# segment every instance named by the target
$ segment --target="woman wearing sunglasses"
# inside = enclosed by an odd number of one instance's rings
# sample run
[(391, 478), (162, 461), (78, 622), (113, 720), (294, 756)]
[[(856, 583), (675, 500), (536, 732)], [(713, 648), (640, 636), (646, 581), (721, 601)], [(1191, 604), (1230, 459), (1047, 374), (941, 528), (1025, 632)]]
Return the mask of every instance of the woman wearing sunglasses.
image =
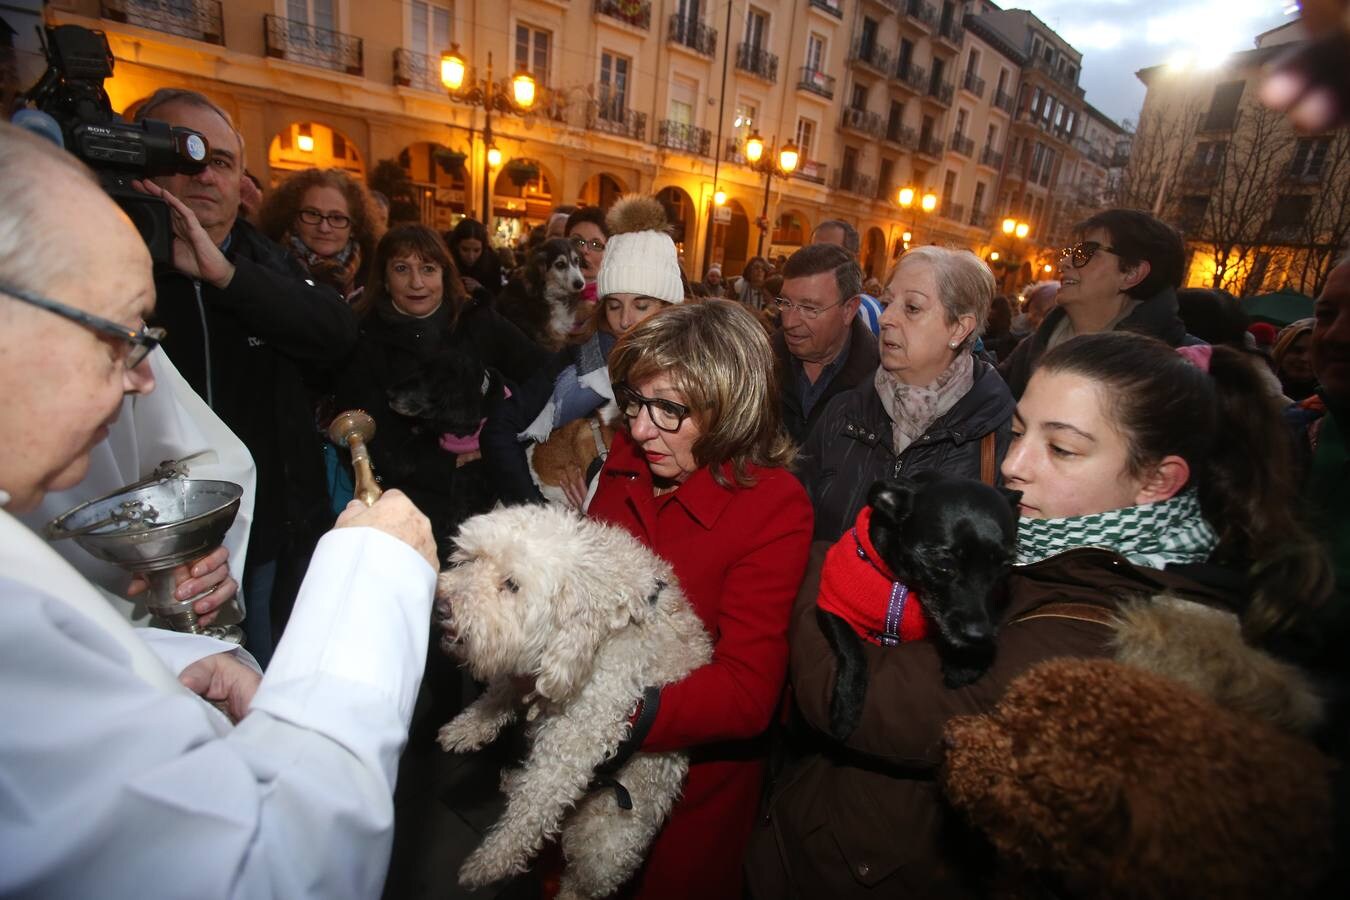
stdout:
[(1142, 210), (1111, 209), (1091, 217), (1074, 228), (1075, 242), (1062, 250), (1059, 262), (1060, 287), (1056, 305), (1035, 332), (1025, 339), (999, 368), (1016, 399), (1021, 396), (1041, 355), (1077, 335), (1117, 330), (1151, 335), (1173, 346), (1204, 343), (1188, 335), (1179, 315), (1176, 292), (1185, 272), (1185, 250), (1181, 238), (1173, 228)]
[(349, 302), (355, 302), (365, 283), (369, 260), (384, 230), (377, 207), (362, 183), (341, 170), (312, 168), (295, 173), (267, 196), (259, 213), (260, 228), (267, 236), (283, 246), (314, 280), (333, 287)]
[(804, 490), (786, 468), (793, 450), (783, 430), (772, 351), (762, 326), (736, 302), (714, 300), (668, 308), (640, 323), (620, 339), (609, 359), (616, 399), (628, 426), (615, 437), (589, 515), (623, 527), (671, 563), (682, 588), (715, 642), (713, 661), (661, 692), (654, 721), (640, 748), (652, 751), (689, 750), (693, 759), (684, 791), (655, 842), (631, 896), (741, 900), (741, 862), (756, 811), (764, 767), (763, 738), (781, 694), (786, 670), (788, 615), (806, 564), (813, 515)]
[[(1296, 514), (1290, 444), (1255, 360), (1229, 347), (1172, 347), (1138, 334), (1104, 333), (1072, 339), (1046, 354), (1018, 405), (1002, 474), (1008, 488), (1020, 491), (1018, 544), (1000, 609), (996, 654), (983, 677), (964, 687), (946, 688), (936, 643), (916, 640), (889, 647), (863, 643), (868, 685), (859, 726), (841, 743), (827, 738), (838, 663), (816, 617), (819, 577), (806, 577), (793, 614), (790, 673), (797, 708), (817, 733), (812, 752), (781, 775), (747, 860), (753, 897), (978, 897), (990, 895), (994, 859), (943, 801), (940, 784), (945, 728), (951, 717), (989, 714), (1012, 680), (1042, 661), (1061, 657), (1118, 659), (1176, 681), (1179, 695), (1191, 691), (1246, 717), (1254, 740), (1273, 728), (1305, 734), (1319, 723), (1321, 704), (1307, 675), (1271, 657), (1289, 644), (1330, 588), (1327, 560)], [(1057, 786), (1067, 808), (1111, 809), (1132, 847), (1169, 848), (1177, 842), (1166, 781), (1142, 773), (1127, 787), (1078, 771), (1066, 750)], [(1269, 861), (1235, 856), (1194, 875), (1215, 883), (1188, 896), (1221, 896), (1221, 880), (1259, 885)], [(1064, 881), (1045, 871), (1034, 891), (1000, 883), (1010, 896), (1108, 896), (1105, 884), (1080, 877), (1096, 859)], [(1244, 820), (1221, 819), (1200, 839), (1249, 848), (1275, 827), (1254, 813)], [(1274, 773), (1251, 772), (1246, 781), (1214, 759), (1212, 790), (1247, 792), (1255, 809), (1261, 794), (1283, 790)], [(1289, 834), (1306, 836), (1315, 865), (1329, 824), (1325, 808), (1310, 807), (1299, 820), (1279, 823)], [(1157, 869), (1130, 871), (1141, 896), (1171, 896), (1163, 850), (1146, 856)], [(1001, 754), (992, 752), (986, 801), (1022, 796), (997, 775)], [(1056, 856), (1068, 868), (1085, 861), (1057, 848), (1001, 857), (1003, 865)], [(1131, 739), (1103, 721), (1103, 746), (1128, 747)], [(1035, 809), (1028, 808), (1023, 840), (1044, 838)], [(1053, 819), (1057, 807), (1041, 805), (1038, 812)]]

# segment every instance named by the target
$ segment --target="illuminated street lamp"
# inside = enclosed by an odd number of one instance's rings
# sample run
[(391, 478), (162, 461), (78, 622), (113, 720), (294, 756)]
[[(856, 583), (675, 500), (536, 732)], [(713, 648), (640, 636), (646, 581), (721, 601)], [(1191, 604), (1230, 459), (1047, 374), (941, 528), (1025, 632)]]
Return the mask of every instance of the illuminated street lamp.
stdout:
[(538, 98), (538, 89), (534, 78), (523, 65), (510, 79), (508, 91), (505, 85), (496, 83), (493, 78), (491, 51), (487, 55), (486, 77), (480, 81), (469, 80), (467, 65), (456, 44), (452, 44), (450, 49), (442, 53), (440, 63), (441, 81), (453, 102), (482, 107), (485, 113), (483, 132), (486, 165), (483, 174), (482, 206), (481, 211), (483, 223), (488, 226), (491, 215), (490, 199), (491, 187), (490, 169), (501, 165), (501, 152), (493, 146), (492, 115), (494, 111), (524, 116), (534, 107)]
[(761, 215), (757, 223), (760, 231), (756, 254), (762, 256), (765, 238), (770, 226), (768, 215), (772, 180), (775, 174), (783, 178), (790, 176), (797, 168), (800, 161), (800, 152), (794, 141), (790, 140), (781, 146), (775, 155), (772, 148), (777, 139), (776, 136), (769, 145), (767, 157), (765, 143), (756, 129), (745, 141), (744, 154), (752, 169), (765, 175), (765, 188)]
[(936, 193), (907, 186), (899, 189), (897, 193), (897, 203), (904, 210), (913, 212), (909, 229), (901, 238), (907, 250), (912, 237), (912, 231), (916, 225), (919, 212), (930, 213), (938, 206), (938, 197)]
[(727, 198), (726, 190), (718, 189), (714, 191), (713, 200), (715, 206), (720, 207), (725, 205)]

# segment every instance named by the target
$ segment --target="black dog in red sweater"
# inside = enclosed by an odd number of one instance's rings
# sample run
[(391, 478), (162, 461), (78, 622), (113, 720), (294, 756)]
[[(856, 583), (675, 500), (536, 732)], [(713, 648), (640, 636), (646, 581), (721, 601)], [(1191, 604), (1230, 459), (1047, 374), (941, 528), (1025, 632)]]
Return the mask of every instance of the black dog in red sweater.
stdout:
[(878, 481), (869, 491), (868, 501), (854, 525), (828, 552), (822, 573), (817, 614), (819, 623), (838, 660), (836, 683), (831, 703), (831, 733), (843, 741), (857, 728), (867, 688), (867, 669), (860, 640), (891, 647), (904, 641), (932, 638), (936, 643), (949, 689), (973, 683), (983, 675), (994, 657), (996, 590), (1015, 557), (1017, 494), (997, 489), (978, 481), (949, 478), (936, 473), (920, 473), (912, 478)]

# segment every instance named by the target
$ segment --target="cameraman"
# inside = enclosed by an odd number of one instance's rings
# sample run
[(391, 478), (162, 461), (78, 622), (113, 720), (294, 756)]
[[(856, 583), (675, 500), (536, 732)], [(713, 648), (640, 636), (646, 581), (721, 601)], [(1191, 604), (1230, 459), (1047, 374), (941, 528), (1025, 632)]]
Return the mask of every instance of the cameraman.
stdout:
[(173, 223), (173, 268), (154, 273), (158, 300), (155, 323), (168, 329), (165, 351), (193, 388), (249, 448), (257, 468), (256, 506), (243, 582), (249, 648), (265, 666), (274, 641), (270, 623), (283, 624), (316, 539), (331, 522), (320, 438), (314, 426), (314, 397), (308, 387), (322, 370), (343, 360), (356, 342), (356, 316), (335, 292), (308, 280), (288, 254), (238, 217), (244, 165), (244, 144), (227, 113), (200, 92), (162, 88), (136, 108), (135, 120), (155, 119), (200, 132), (211, 145), (206, 167), (199, 174), (162, 176), (137, 185), (170, 204)]

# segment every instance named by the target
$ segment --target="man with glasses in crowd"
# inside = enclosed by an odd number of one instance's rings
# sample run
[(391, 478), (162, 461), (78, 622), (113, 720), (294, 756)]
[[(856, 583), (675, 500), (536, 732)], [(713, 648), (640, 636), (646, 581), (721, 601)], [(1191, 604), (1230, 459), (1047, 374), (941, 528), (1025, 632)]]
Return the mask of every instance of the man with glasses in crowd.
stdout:
[[(842, 220), (825, 220), (813, 230), (812, 243), (821, 244), (833, 244), (841, 247), (857, 261), (860, 253), (861, 239), (857, 230), (849, 223)], [(880, 320), (883, 310), (881, 302), (876, 298), (860, 291), (858, 313), (873, 335), (880, 335)]]
[(784, 280), (780, 296), (774, 300), (780, 314), (780, 328), (771, 339), (778, 362), (785, 428), (796, 442), (801, 443), (831, 398), (874, 376), (879, 363), (876, 338), (858, 316), (862, 271), (853, 257), (841, 247), (827, 242), (804, 246), (788, 258), (782, 273)]
[(226, 112), (206, 97), (190, 90), (160, 89), (135, 110), (136, 120), (155, 119), (200, 131), (210, 144), (210, 159), (201, 173), (160, 176), (143, 188), (171, 204), (174, 232), (172, 268), (155, 271), (156, 322), (169, 332), (163, 348), (190, 385), (244, 443), (254, 458), (257, 473), (256, 504), (242, 586), (247, 613), (244, 624), (250, 648), (265, 666), (278, 633), (269, 626), (283, 624), (315, 540), (331, 523), (323, 461), (314, 424), (314, 398), (306, 382), (319, 372), (344, 360), (358, 336), (355, 314), (333, 289), (316, 284), (282, 248), (238, 217), (244, 162), (244, 144)]
[(1180, 234), (1160, 220), (1140, 210), (1110, 209), (1093, 216), (1074, 228), (1075, 242), (1062, 250), (1059, 265), (1060, 287), (1056, 297), (1057, 306), (1047, 314), (1040, 327), (1022, 342), (999, 368), (1015, 398), (1020, 398), (1041, 355), (1049, 349), (1077, 335), (1116, 330), (1139, 332), (1161, 339), (1173, 347), (1204, 342), (1188, 335), (1178, 313), (1177, 291), (1185, 271), (1185, 250)]

